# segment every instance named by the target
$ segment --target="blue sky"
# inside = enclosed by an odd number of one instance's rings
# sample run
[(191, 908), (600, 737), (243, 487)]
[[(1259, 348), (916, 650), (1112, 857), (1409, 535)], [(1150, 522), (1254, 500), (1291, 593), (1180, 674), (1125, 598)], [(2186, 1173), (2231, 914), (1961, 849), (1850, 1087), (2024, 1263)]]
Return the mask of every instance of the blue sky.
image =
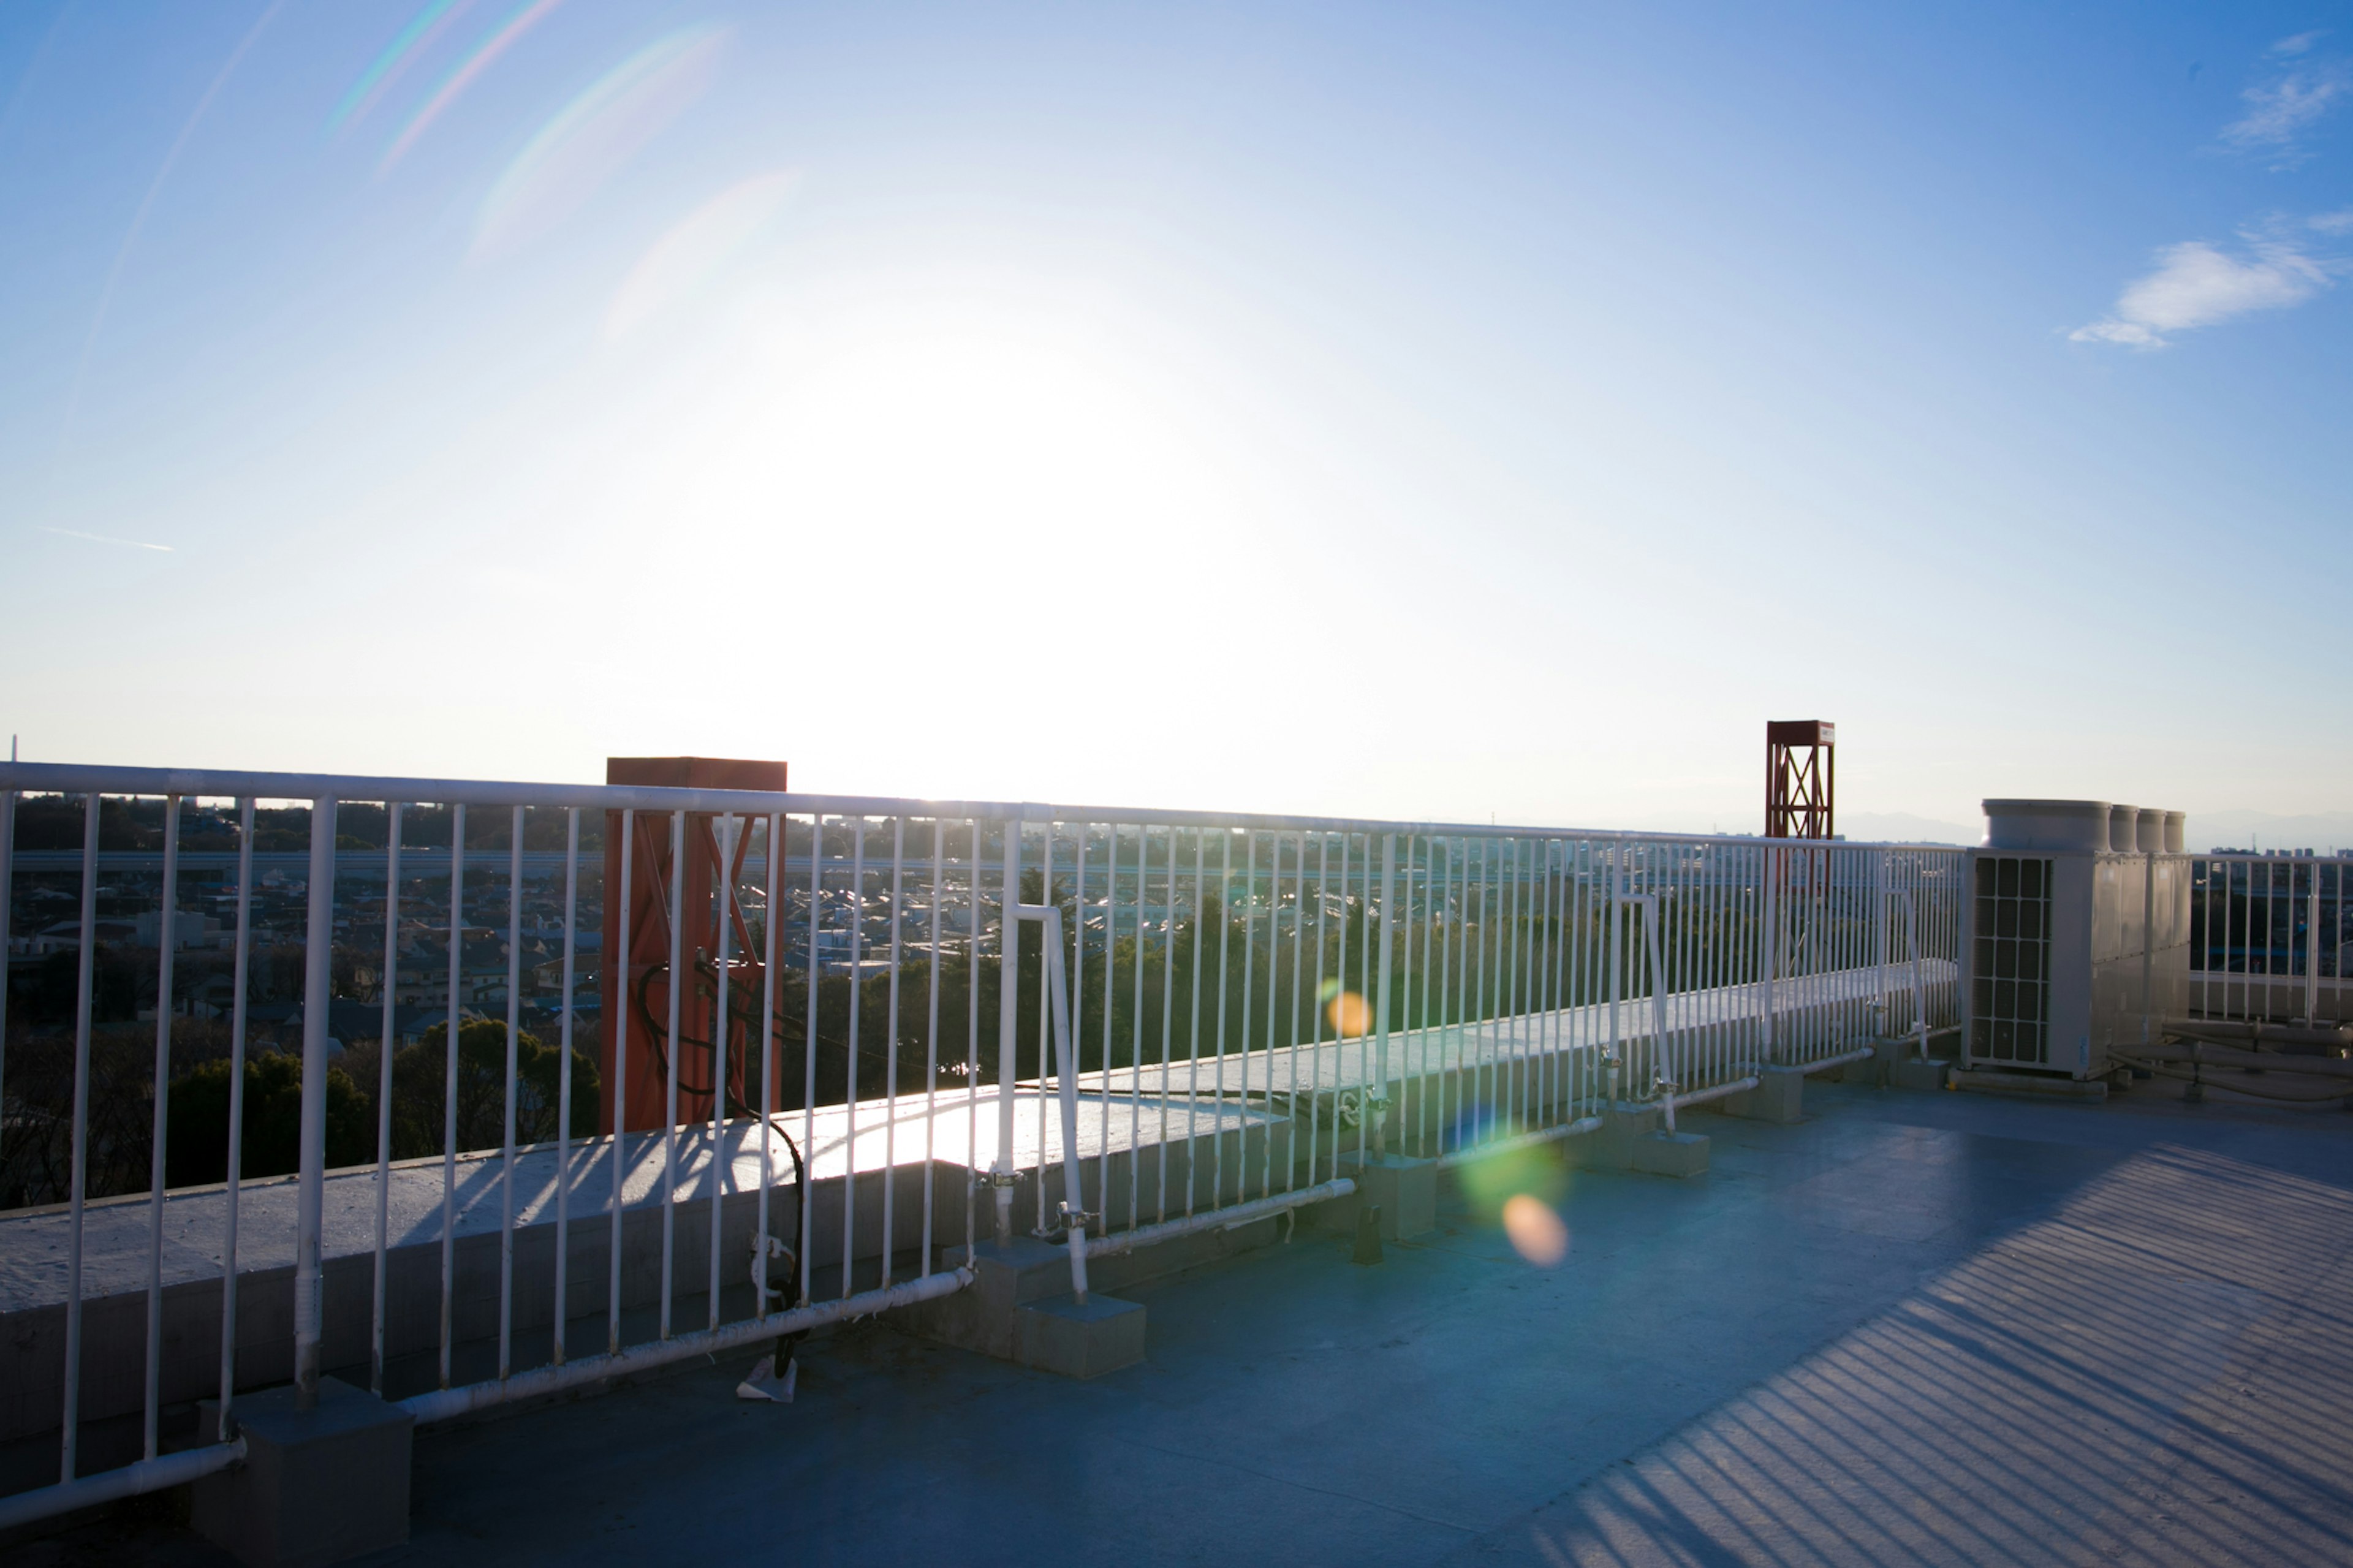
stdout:
[(1838, 721), (1844, 811), (1968, 824), (1983, 795), (2087, 795), (2211, 812), (2337, 812), (2353, 747), (2336, 630), (2348, 579), (2353, 288), (2353, 6), (1701, 6), (764, 7), (561, 0), (61, 5), (0, 9), (0, 713), (32, 758), (589, 779), (608, 752), (786, 756), (808, 789), (1754, 830), (1766, 718)]

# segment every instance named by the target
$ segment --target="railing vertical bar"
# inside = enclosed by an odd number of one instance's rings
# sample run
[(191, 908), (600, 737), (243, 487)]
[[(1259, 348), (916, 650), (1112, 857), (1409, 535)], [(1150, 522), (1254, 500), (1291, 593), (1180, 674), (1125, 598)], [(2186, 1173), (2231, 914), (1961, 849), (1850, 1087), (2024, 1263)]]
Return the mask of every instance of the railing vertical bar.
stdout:
[(388, 1258), (393, 1066), (396, 1048), (401, 844), (404, 812), (402, 802), (387, 802), (386, 880), (385, 904), (385, 944), (381, 984), (377, 1089), (375, 1205), (372, 1284), (370, 1387), (379, 1397), (383, 1395), (385, 1352)]
[[(1405, 1016), (1414, 1026), (1414, 1157), (1430, 1157), (1430, 1087), (1435, 1081), (1430, 1070), (1430, 921), (1438, 911), (1438, 900), (1430, 896), (1430, 858), (1435, 841), (1418, 834), (1406, 834), (1405, 838)], [(1414, 965), (1414, 870), (1421, 868), (1421, 965)]]
[[(15, 825), (19, 794), (12, 789), (0, 792), (0, 955), (7, 954), (13, 896)], [(0, 979), (0, 1106), (5, 1106), (5, 1079), (8, 985)], [(0, 1116), (0, 1143), (5, 1143), (5, 1116)]]
[[(1141, 1116), (1141, 1071), (1145, 1053), (1144, 1017), (1145, 956), (1145, 903), (1148, 884), (1149, 824), (1139, 821), (1136, 826), (1137, 849), (1134, 886), (1134, 948), (1131, 967), (1130, 1066), (1128, 1166), (1128, 1222), (1131, 1227), (1140, 1224)], [(1043, 1198), (1043, 1141), (1041, 1137), (1039, 1192)]]
[[(927, 999), (924, 1161), (920, 1274), (930, 1275), (934, 1267), (936, 1163), (936, 1091), (939, 1070), (939, 1039), (942, 911), (945, 895), (944, 879), (944, 821), (934, 815), (934, 821), (926, 976)], [(1079, 916), (1082, 930), (1083, 910)]]
[(2318, 1015), (2318, 983), (2320, 972), (2320, 898), (2321, 863), (2315, 858), (2306, 867), (2307, 899), (2305, 948), (2305, 995), (2304, 1016), (2307, 1025), (2317, 1023)]
[[(733, 1028), (732, 947), (736, 901), (735, 846), (744, 820), (734, 813), (724, 813), (716, 822), (719, 882), (717, 955), (717, 998), (710, 1033), (712, 1052), (709, 1165), (710, 1200), (707, 1258), (707, 1328), (715, 1331), (722, 1318), (722, 1249), (725, 1192), (733, 1173), (733, 1160), (727, 1145), (728, 1047)], [(754, 1315), (760, 1315), (760, 1304), (755, 1303)]]
[[(1451, 837), (1430, 841), (1433, 858), (1442, 843), (1445, 856), (1434, 904), (1439, 962), (1436, 1028), (1439, 1060), (1437, 1147), (1430, 1152), (1441, 1156), (1449, 1152), (1449, 1105), (1451, 1098), (1459, 1111), (1461, 1097), (1460, 1079), (1461, 1053), (1458, 1036), (1455, 1069), (1450, 1073), (1447, 1065), (1447, 1040), (1458, 1033), (1451, 1026), (1454, 1008), (1452, 963), (1454, 933), (1449, 927), (1454, 910), (1453, 867), (1456, 840)], [(1455, 1146), (1460, 1147), (1460, 1129), (1456, 1128)]]
[[(1290, 1000), (1288, 1008), (1287, 1049), (1289, 1075), (1289, 1103), (1292, 1129), (1286, 1163), (1286, 1192), (1298, 1185), (1298, 1145), (1297, 1131), (1300, 1084), (1298, 1047), (1301, 996), (1303, 974), (1303, 939), (1305, 923), (1306, 854), (1305, 831), (1297, 834), (1293, 906)], [(1311, 1142), (1309, 1159), (1313, 1161), (1313, 1145)]]
[[(1082, 1062), (1088, 918), (1087, 888), (1090, 854), (1090, 825), (1082, 821), (1074, 825), (1076, 842), (1074, 868), (1072, 951), (1070, 972), (1071, 993), (1070, 1005), (1074, 1044), (1072, 1057), (1074, 1063)], [(1109, 989), (1113, 947), (1107, 937), (1104, 952), (1105, 991)], [(1072, 1207), (1082, 1207), (1082, 1199), (1077, 1194), (1068, 1194)], [(1101, 1222), (1108, 1229), (1108, 1205)], [(1052, 902), (1050, 883), (1045, 901)], [(1100, 1164), (1097, 1186), (1102, 1187)]]
[(499, 1380), (504, 1382), (512, 1373), (514, 1241), (516, 1216), (515, 1161), (521, 1009), (522, 872), (525, 808), (518, 805), (511, 810), (510, 838), (507, 1005), (505, 1037), (501, 1173), (501, 1220), (500, 1258)]
[[(163, 1342), (163, 1242), (167, 1162), (168, 1103), (171, 1070), (174, 968), (176, 945), (177, 883), (181, 797), (175, 794), (166, 797), (163, 876), (159, 907), (157, 1024), (152, 1099), (151, 1202), (142, 1458), (151, 1461), (158, 1457)], [(9, 896), (6, 883), (0, 880), (0, 900)]]
[[(628, 1067), (628, 1049), (633, 974), (635, 921), (633, 869), (637, 855), (636, 810), (628, 807), (619, 813), (619, 888), (606, 887), (605, 897), (617, 900), (611, 923), (618, 937), (617, 951), (600, 954), (615, 1005), (604, 1026), (611, 1030), (614, 1067), (611, 1081), (604, 1087), (609, 1123), (610, 1196), (608, 1253), (607, 1354), (617, 1354), (620, 1347), (625, 1207), (626, 1203)], [(607, 834), (613, 832), (613, 818), (607, 815)]]
[(971, 1268), (976, 1258), (976, 1201), (979, 1173), (977, 1146), (982, 909), (981, 888), (981, 824), (978, 818), (967, 819), (968, 834), (969, 961), (967, 964), (967, 1024), (965, 1087), (967, 1128), (965, 1157), (967, 1173), (965, 1210), (965, 1265)]
[(1189, 957), (1190, 992), (1188, 1009), (1188, 1079), (1187, 1106), (1187, 1148), (1186, 1164), (1187, 1186), (1185, 1213), (1189, 1218), (1197, 1210), (1200, 1122), (1198, 1107), (1198, 1086), (1201, 1027), (1200, 1001), (1207, 911), (1206, 887), (1206, 828), (1196, 826), (1194, 832), (1195, 857), (1194, 878), (1194, 917)]
[[(759, 1129), (761, 1178), (756, 1202), (754, 1255), (754, 1316), (765, 1316), (770, 1310), (768, 1276), (771, 1229), (770, 1195), (775, 1178), (773, 1157), (774, 1121), (779, 1111), (776, 1031), (782, 907), (779, 897), (786, 848), (782, 815), (771, 812), (765, 818), (764, 850), (765, 878), (761, 958), (763, 983), (759, 1095), (756, 1114)], [(929, 1272), (929, 1193), (927, 1185), (925, 1272)], [(933, 988), (936, 994), (936, 936), (935, 932)], [(934, 922), (936, 927), (937, 895), (935, 872)], [(796, 1185), (807, 1185), (805, 1173)]]
[[(1221, 833), (1221, 875), (1219, 917), (1219, 973), (1217, 1022), (1215, 1046), (1217, 1065), (1214, 1095), (1217, 1118), (1213, 1155), (1212, 1207), (1225, 1203), (1223, 1181), (1225, 1142), (1225, 1069), (1228, 1021), (1229, 964), (1231, 900), (1231, 852), (1233, 834), (1229, 831)], [(1240, 1163), (1240, 1151), (1247, 1146), (1247, 1105), (1238, 1100), (1236, 1109), (1243, 1114), (1238, 1119), (1243, 1130), (1237, 1142), (1237, 1166)]]
[(251, 932), (250, 917), (254, 829), (254, 800), (249, 796), (239, 798), (239, 847), (233, 959), (231, 1042), (228, 1117), (225, 1173), (220, 1369), (216, 1440), (227, 1442), (232, 1435), (237, 1321), (237, 1255), (248, 1002)]
[[(561, 1366), (566, 1360), (567, 1289), (570, 1260), (568, 1200), (573, 1180), (571, 1141), (575, 1011), (575, 998), (580, 808), (571, 807), (566, 810), (566, 846), (559, 1047), (557, 1125), (558, 1152), (555, 1172), (556, 1220), (551, 1327), (553, 1364)], [(613, 1142), (617, 1161), (618, 1138)]]
[(76, 1000), (76, 1025), (69, 1176), (69, 1232), (60, 1480), (75, 1480), (79, 1420), (83, 1240), (89, 1081), (92, 1021), (96, 931), (97, 862), (102, 797), (92, 792), (84, 796), (85, 816)]
[(1376, 1024), (1377, 1000), (1386, 994), (1376, 980), (1375, 949), (1383, 924), (1376, 912), (1376, 861), (1377, 836), (1366, 830), (1361, 837), (1359, 885), (1353, 904), (1344, 900), (1344, 921), (1354, 932), (1357, 971), (1357, 1005), (1350, 1014), (1356, 1024), (1355, 1042), (1357, 1077), (1371, 1087), (1359, 1095), (1364, 1104), (1358, 1121), (1359, 1162), (1371, 1157), (1371, 1143), (1386, 1139), (1385, 1124), (1377, 1131), (1370, 1119), (1377, 1110), (1385, 1119), (1387, 1089), (1380, 1074), (1386, 1036)]
[[(865, 854), (869, 820), (863, 814), (848, 818), (852, 835), (849, 893), (849, 1000), (844, 1109), (845, 1119), (844, 1147), (847, 1159), (842, 1198), (843, 1211), (841, 1291), (845, 1297), (855, 1292), (853, 1259), (855, 1237), (858, 1164), (857, 1125), (860, 1033), (863, 996), (862, 974), (864, 908), (866, 893)], [(1012, 899), (1008, 895), (1008, 928)]]
[[(1045, 945), (1045, 931), (1041, 929), (1039, 989), (1037, 1050), (1039, 1093), (1037, 1100), (1037, 1146), (1039, 1152), (1039, 1173), (1032, 1195), (1036, 1211), (1033, 1234), (1044, 1236), (1053, 1225), (1046, 1203), (1045, 1181), (1052, 1163), (1046, 1155), (1050, 1146), (1050, 1098), (1044, 1089), (1050, 1076), (1059, 1085), (1060, 1063), (1053, 1053), (1050, 1029), (1052, 977), (1050, 949)], [(1040, 903), (1051, 904), (1058, 825), (1050, 820), (1042, 826)], [(1078, 1194), (1065, 1194), (1073, 1209), (1082, 1206)], [(1055, 1107), (1059, 1110), (1059, 1091)]]
[(895, 1197), (897, 1180), (896, 1136), (899, 1115), (897, 1103), (902, 946), (905, 815), (894, 816), (890, 911), (891, 930), (887, 1008), (885, 1147), (882, 1206), (880, 1289), (891, 1285), (896, 1247)]
[[(1495, 931), (1502, 897), (1502, 872), (1495, 839), (1483, 837), (1478, 840), (1481, 868), (1477, 980), (1475, 1005), (1479, 1025), (1482, 1089), (1482, 1132), (1492, 1137), (1499, 1110), (1504, 1074), (1502, 967), (1505, 944), (1503, 931)], [(1493, 995), (1490, 997), (1491, 933), (1493, 937)]]
[(1570, 995), (1570, 857), (1574, 847), (1565, 839), (1548, 840), (1547, 863), (1551, 887), (1547, 901), (1550, 939), (1548, 974), (1550, 1006), (1550, 1050), (1547, 1071), (1546, 1105), (1550, 1114), (1564, 1122), (1574, 1119), (1568, 1035)]
[(1471, 840), (1458, 836), (1450, 845), (1450, 858), (1458, 872), (1451, 910), (1453, 976), (1450, 1009), (1456, 1059), (1453, 1079), (1455, 1108), (1451, 1122), (1457, 1150), (1475, 1142), (1481, 1068), (1473, 1052), (1472, 1031), (1475, 1026), (1475, 990), (1472, 949), (1473, 850)]
[(1016, 1170), (1014, 1147), (1018, 1066), (1019, 921), (1017, 913), (1022, 849), (1022, 818), (1008, 816), (1002, 824), (999, 917), (999, 1005), (997, 1083), (997, 1149), (992, 1173), (995, 1203), (995, 1233), (1000, 1247), (1009, 1246), (1013, 1238), (1013, 1181)]
[(663, 1141), (664, 1179), (660, 1215), (661, 1234), (658, 1338), (666, 1342), (671, 1337), (675, 1290), (675, 1223), (679, 1182), (680, 1090), (682, 997), (687, 984), (682, 941), (684, 911), (683, 890), (686, 880), (686, 815), (681, 809), (670, 812), (671, 832), (668, 892), (669, 929), (666, 976), (666, 1095)]
[[(1116, 954), (1118, 913), (1119, 826), (1108, 822), (1106, 831), (1103, 997), (1100, 1019), (1097, 1186), (1104, 1212), (1103, 1223), (1107, 1233), (1110, 1224), (1112, 1100), (1114, 1056), (1113, 1040), (1117, 985)], [(1082, 842), (1089, 826), (1082, 823), (1080, 826)]]
[[(1389, 1096), (1394, 948), (1398, 934), (1396, 916), (1396, 834), (1383, 835), (1379, 928), (1378, 938), (1380, 954), (1373, 1008), (1378, 1032), (1377, 1043), (1377, 1079), (1379, 1093), (1376, 1107), (1380, 1120), (1373, 1152), (1384, 1156), (1388, 1152), (1388, 1121), (1391, 1100)], [(1360, 1159), (1364, 1152), (1360, 1139)]]
[[(1309, 1058), (1314, 1077), (1310, 1091), (1310, 1126), (1309, 1154), (1305, 1185), (1316, 1185), (1317, 1161), (1321, 1149), (1320, 1113), (1325, 1089), (1324, 1027), (1326, 1013), (1324, 999), (1330, 888), (1330, 833), (1318, 830), (1316, 882), (1317, 886), (1315, 979), (1309, 1013), (1311, 1037)], [(1334, 1144), (1337, 1144), (1336, 1110)]]
[[(821, 970), (819, 953), (824, 847), (822, 814), (812, 813), (810, 823), (810, 867), (807, 902), (807, 960), (804, 1003), (804, 1136), (802, 1144), (806, 1178), (801, 1182), (797, 1304), (806, 1306), (813, 1300), (814, 1197), (817, 1151), (814, 1133), (815, 1105), (818, 1091), (818, 1016)], [(979, 835), (976, 822), (973, 839), (976, 885), (974, 974), (977, 974), (979, 919), (976, 896)], [(971, 1244), (970, 1214), (967, 1210), (968, 1262)], [(968, 1089), (976, 1095), (976, 1079), (968, 1079)], [(976, 978), (974, 1003), (976, 1016), (977, 994)]]
[(1167, 1216), (1168, 1142), (1174, 1011), (1174, 958), (1176, 938), (1178, 828), (1172, 825), (1166, 827), (1167, 899), (1161, 935), (1162, 969), (1161, 1028), (1161, 1071), (1157, 1089), (1158, 1118), (1157, 1173), (1155, 1190), (1156, 1219), (1165, 1222)]
[(1532, 841), (1525, 836), (1514, 835), (1504, 841), (1508, 887), (1505, 895), (1507, 934), (1501, 994), (1511, 1015), (1510, 1037), (1511, 1079), (1503, 1119), (1514, 1132), (1534, 1128), (1534, 1081), (1537, 1065), (1533, 1036), (1541, 1024), (1534, 1001), (1537, 972), (1534, 946), (1535, 932), (1535, 870)]
[[(1240, 1063), (1238, 1105), (1246, 1118), (1248, 1114), (1251, 1061), (1250, 1026), (1253, 1016), (1255, 965), (1256, 865), (1258, 835), (1255, 829), (1246, 829), (1245, 944), (1239, 1048)], [(1238, 1146), (1236, 1201), (1248, 1198), (1247, 1121), (1243, 1139)], [(1273, 1129), (1270, 1117), (1264, 1137), (1270, 1161)]]
[(329, 1026), (331, 1005), (336, 800), (323, 795), (312, 802), (307, 894), (297, 1251), (294, 1287), (294, 1367), (297, 1408), (311, 1408), (317, 1403), (323, 1324), (322, 1278), (323, 1184)]
[(458, 802), (451, 805), (450, 878), (443, 1130), (443, 1187), (439, 1295), (438, 1379), (441, 1389), (451, 1387), (454, 1342), (455, 1164), (458, 1125), (458, 1078), (464, 925), (463, 908), (466, 805)]

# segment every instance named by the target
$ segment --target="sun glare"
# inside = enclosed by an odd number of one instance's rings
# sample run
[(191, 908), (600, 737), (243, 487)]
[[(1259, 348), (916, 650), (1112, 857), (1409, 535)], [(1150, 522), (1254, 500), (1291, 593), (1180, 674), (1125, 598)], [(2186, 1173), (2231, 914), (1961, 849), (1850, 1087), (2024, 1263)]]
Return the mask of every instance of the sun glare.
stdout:
[(1500, 1213), (1504, 1232), (1512, 1246), (1527, 1262), (1545, 1268), (1556, 1266), (1566, 1259), (1569, 1245), (1568, 1229), (1555, 1210), (1540, 1199), (1526, 1194), (1515, 1194), (1505, 1201)]

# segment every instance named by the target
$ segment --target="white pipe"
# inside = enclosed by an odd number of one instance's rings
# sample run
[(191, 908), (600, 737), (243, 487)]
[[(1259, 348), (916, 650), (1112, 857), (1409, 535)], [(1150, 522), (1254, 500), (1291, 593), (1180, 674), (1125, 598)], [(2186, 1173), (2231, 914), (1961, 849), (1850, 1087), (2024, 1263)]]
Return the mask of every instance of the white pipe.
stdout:
[(1606, 1121), (1601, 1116), (1588, 1116), (1567, 1123), (1471, 1147), (1458, 1149), (1439, 1158), (1437, 1163), (1440, 1170), (1456, 1168), (1491, 1155), (1535, 1147), (1599, 1131)]
[(1349, 1195), (1357, 1190), (1355, 1180), (1344, 1177), (1225, 1208), (1203, 1212), (1111, 1236), (1091, 1237), (1085, 1245), (1088, 1258), (1124, 1256), (1138, 1249), (1187, 1235), (1208, 1230), (1234, 1228), (1302, 1206)]
[(622, 1376), (702, 1355), (772, 1340), (839, 1321), (936, 1299), (966, 1289), (976, 1276), (970, 1268), (960, 1268), (816, 1306), (803, 1307), (628, 1347), (618, 1352), (537, 1368), (503, 1380), (430, 1392), (398, 1403), (421, 1424), (438, 1422), (510, 1403)]
[(1064, 1205), (1074, 1300), (1082, 1306), (1088, 1299), (1086, 1221), (1082, 1187), (1082, 1167), (1078, 1151), (1076, 1102), (1079, 1065), (1071, 1040), (1059, 908), (1052, 904), (1016, 904), (1012, 908), (1017, 920), (1037, 920), (1043, 925), (1044, 962), (1056, 1058), (1064, 1182)]
[(1871, 1058), (1876, 1055), (1876, 1047), (1865, 1047), (1818, 1061), (1800, 1065), (1799, 1071), (1807, 1075)]
[(247, 1449), (246, 1440), (240, 1436), (228, 1442), (164, 1455), (88, 1477), (0, 1497), (0, 1532), (56, 1516), (185, 1484), (243, 1461)]
[(1687, 1094), (1666, 1096), (1665, 1104), (1668, 1132), (1673, 1132), (1672, 1117), (1675, 1109), (1705, 1103), (1758, 1087), (1762, 1079), (1757, 1076), (1749, 1076)]

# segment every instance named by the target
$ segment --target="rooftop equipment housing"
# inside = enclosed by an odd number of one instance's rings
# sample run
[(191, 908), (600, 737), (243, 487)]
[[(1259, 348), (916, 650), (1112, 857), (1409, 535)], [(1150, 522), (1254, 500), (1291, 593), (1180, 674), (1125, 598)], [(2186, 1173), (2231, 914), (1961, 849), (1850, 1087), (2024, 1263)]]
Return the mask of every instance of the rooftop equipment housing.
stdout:
[(1964, 995), (1963, 1064), (2087, 1079), (2109, 1072), (2109, 1048), (2153, 1041), (2162, 1018), (2188, 1012), (2190, 879), (2182, 813), (2097, 801), (1988, 799), (1986, 845), (1972, 851)]

